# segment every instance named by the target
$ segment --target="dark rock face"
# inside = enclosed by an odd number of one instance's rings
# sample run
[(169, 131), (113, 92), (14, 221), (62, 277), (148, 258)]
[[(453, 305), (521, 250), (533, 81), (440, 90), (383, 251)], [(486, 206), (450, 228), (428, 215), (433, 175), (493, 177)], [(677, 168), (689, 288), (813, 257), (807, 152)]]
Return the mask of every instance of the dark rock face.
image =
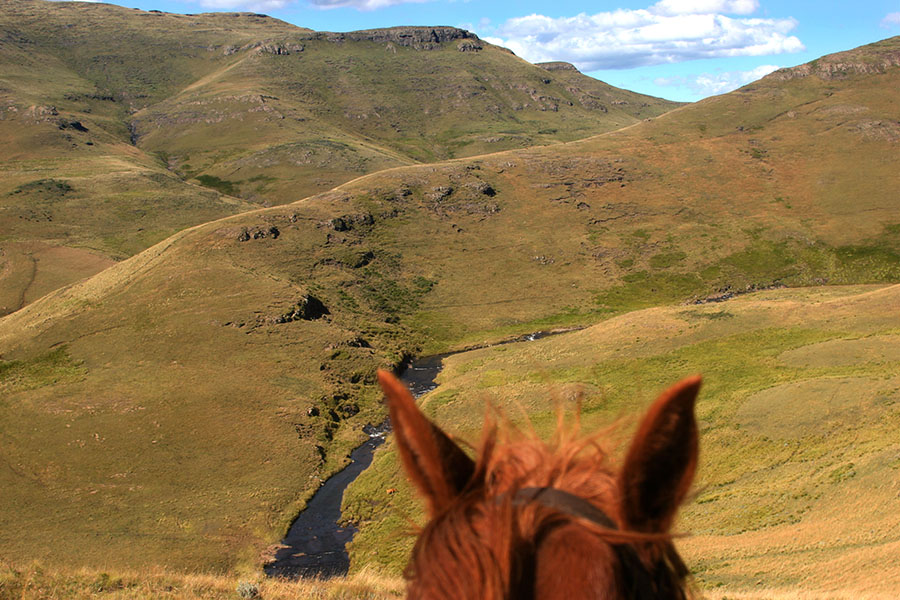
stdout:
[(70, 128), (80, 132), (88, 132), (88, 128), (83, 125), (80, 121), (72, 120), (60, 120), (58, 123), (58, 128), (61, 130), (69, 129)]
[[(333, 42), (354, 41), (370, 41), (378, 43), (390, 43), (419, 50), (432, 50), (438, 48), (442, 43), (458, 40), (480, 40), (474, 34), (465, 30), (453, 27), (393, 27), (387, 28), (364, 30), (343, 33), (325, 32), (317, 32), (311, 35), (315, 39), (322, 39)], [(480, 50), (480, 44), (473, 43), (472, 51), (477, 45)]]
[(266, 43), (261, 43), (258, 47), (260, 52), (277, 55), (288, 55), (301, 52), (305, 49), (301, 44), (291, 43), (280, 43), (268, 42)]
[(305, 295), (287, 312), (277, 317), (269, 317), (266, 322), (280, 324), (300, 320), (314, 320), (322, 318), (330, 313), (329, 309), (318, 299), (310, 295)]
[(326, 224), (337, 232), (349, 231), (361, 225), (366, 226), (370, 226), (374, 224), (374, 217), (370, 214), (365, 213), (363, 214), (345, 215), (331, 219)]
[(280, 235), (280, 230), (275, 226), (260, 226), (262, 227), (243, 228), (237, 239), (240, 242), (245, 242), (252, 239), (256, 240), (268, 238), (277, 239)]
[(338, 410), (344, 418), (349, 418), (359, 413), (360, 410), (358, 404), (354, 403), (347, 403), (338, 407)]
[(321, 318), (331, 313), (327, 307), (318, 299), (311, 295), (305, 295), (300, 300), (292, 312), (288, 313), (284, 316), (285, 322), (298, 319), (307, 320), (313, 320)]
[(442, 186), (433, 188), (424, 195), (426, 206), (433, 212), (442, 217), (448, 217), (453, 214), (475, 215), (481, 217), (485, 217), (496, 213), (501, 210), (499, 203), (491, 200), (497, 195), (497, 191), (491, 184), (479, 179), (473, 179), (457, 187), (449, 186)]
[(454, 188), (450, 186), (440, 186), (432, 189), (432, 191), (427, 195), (427, 199), (433, 202), (440, 202), (449, 197), (453, 192)]
[(466, 187), (470, 189), (474, 192), (485, 196), (492, 197), (496, 195), (496, 190), (488, 183), (480, 180), (475, 182), (467, 183)]

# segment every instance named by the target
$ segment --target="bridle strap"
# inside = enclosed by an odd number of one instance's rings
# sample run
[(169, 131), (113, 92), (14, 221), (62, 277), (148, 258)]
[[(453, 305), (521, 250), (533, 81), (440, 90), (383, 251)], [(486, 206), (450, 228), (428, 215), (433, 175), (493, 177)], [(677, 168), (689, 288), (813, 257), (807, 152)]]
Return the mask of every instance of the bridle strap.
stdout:
[[(513, 496), (512, 503), (517, 506), (533, 502), (576, 518), (581, 518), (610, 530), (619, 531), (618, 526), (607, 514), (585, 499), (565, 491), (551, 487), (526, 487), (518, 490)], [(632, 544), (611, 544), (624, 568), (626, 592), (627, 597), (643, 600), (650, 600), (656, 596), (652, 582), (652, 577)]]
[(513, 504), (520, 505), (535, 502), (545, 507), (557, 510), (567, 515), (584, 519), (608, 529), (617, 530), (618, 528), (614, 521), (605, 513), (587, 500), (575, 495), (553, 487), (526, 487), (518, 490), (513, 497)]

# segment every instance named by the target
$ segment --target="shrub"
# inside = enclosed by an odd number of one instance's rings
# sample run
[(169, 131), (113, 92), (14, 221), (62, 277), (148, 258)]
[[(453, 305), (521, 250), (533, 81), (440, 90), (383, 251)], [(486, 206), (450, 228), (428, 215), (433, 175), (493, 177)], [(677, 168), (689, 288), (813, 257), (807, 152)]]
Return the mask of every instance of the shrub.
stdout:
[(241, 598), (248, 599), (258, 598), (260, 594), (259, 586), (255, 583), (245, 581), (241, 581), (236, 588), (237, 593)]

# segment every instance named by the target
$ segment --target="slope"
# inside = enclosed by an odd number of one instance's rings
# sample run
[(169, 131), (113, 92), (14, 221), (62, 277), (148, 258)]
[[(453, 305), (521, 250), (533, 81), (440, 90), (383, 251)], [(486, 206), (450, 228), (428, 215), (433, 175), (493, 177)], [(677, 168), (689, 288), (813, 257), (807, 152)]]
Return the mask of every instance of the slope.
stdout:
[[(146, 18), (158, 15), (111, 6), (10, 0), (0, 8), (0, 139), (4, 147), (0, 188), (0, 228), (2, 232), (0, 314), (7, 314), (45, 292), (99, 271), (113, 261), (125, 258), (187, 226), (245, 210), (252, 206), (212, 190), (188, 184), (168, 171), (159, 159), (133, 146), (128, 115), (137, 107), (169, 94), (212, 68), (204, 46), (212, 39), (209, 34), (194, 32), (194, 46), (186, 46), (183, 28), (173, 24), (179, 17), (159, 15), (152, 25)], [(236, 37), (253, 36), (253, 24), (265, 19), (247, 17)], [(211, 17), (224, 26), (227, 19)]]
[[(648, 122), (587, 140), (373, 173), (303, 201), (230, 217), (185, 231), (83, 283), (53, 293), (0, 320), (0, 349), (3, 359), (2, 449), (5, 514), (0, 545), (3, 555), (48, 557), (52, 561), (125, 565), (151, 562), (220, 569), (257, 563), (266, 543), (274, 541), (320, 480), (340, 465), (365, 424), (382, 418), (371, 376), (375, 367), (395, 365), (413, 353), (458, 348), (550, 326), (593, 323), (638, 308), (732, 294), (777, 285), (886, 283), (900, 281), (894, 137), (867, 134), (897, 123), (898, 68), (889, 65), (875, 72), (848, 73), (845, 78), (767, 78), (738, 92), (679, 109)], [(857, 65), (896, 51), (898, 38), (857, 50)]]
[[(639, 414), (657, 393), (681, 377), (702, 372), (705, 382), (697, 410), (701, 433), (701, 461), (694, 496), (683, 510), (677, 530), (690, 534), (677, 541), (700, 587), (724, 597), (766, 589), (769, 598), (781, 592), (802, 590), (811, 597), (888, 597), (900, 588), (900, 571), (896, 562), (900, 521), (894, 507), (900, 485), (897, 431), (900, 420), (900, 356), (896, 309), (900, 304), (900, 286), (804, 288), (760, 292), (720, 303), (656, 308), (633, 312), (581, 331), (535, 341), (467, 352), (447, 357), (438, 388), (424, 398), (423, 405), (433, 418), (467, 441), (478, 441), (485, 402), (496, 404), (514, 422), (528, 421), (545, 437), (556, 427), (556, 403), (573, 412), (577, 395), (582, 401), (581, 425), (592, 432), (619, 420), (614, 447), (620, 450), (634, 421), (620, 417)], [(355, 565), (380, 564), (398, 573), (412, 540), (405, 532), (411, 516), (421, 519), (422, 510), (399, 468), (393, 448), (388, 445), (345, 498), (345, 511), (368, 524), (353, 543)], [(392, 487), (400, 491), (388, 497), (382, 490)]]
[(612, 106), (616, 93), (602, 101), (577, 99), (577, 87), (557, 85), (546, 72), (478, 39), (470, 33), (452, 28), (400, 28), (337, 34), (316, 32), (253, 13), (172, 14), (91, 3), (60, 3), (37, 0), (11, 0), (0, 7), (0, 139), (4, 144), (0, 190), (0, 224), (4, 235), (2, 315), (55, 287), (94, 273), (111, 261), (133, 255), (180, 229), (248, 209), (294, 201), (369, 172), (420, 161), (582, 137), (632, 123), (645, 114), (659, 114), (678, 104), (641, 96), (641, 106)]
[(419, 28), (402, 27), (345, 33), (303, 32), (274, 41), (224, 49), (239, 61), (134, 116), (140, 146), (166, 153), (173, 165), (187, 176), (207, 175), (232, 186), (244, 196), (280, 203), (330, 188), (355, 176), (396, 165), (436, 160), (573, 139), (615, 129), (674, 108), (679, 104), (619, 90), (577, 73), (557, 81), (552, 74), (462, 30), (448, 27)]

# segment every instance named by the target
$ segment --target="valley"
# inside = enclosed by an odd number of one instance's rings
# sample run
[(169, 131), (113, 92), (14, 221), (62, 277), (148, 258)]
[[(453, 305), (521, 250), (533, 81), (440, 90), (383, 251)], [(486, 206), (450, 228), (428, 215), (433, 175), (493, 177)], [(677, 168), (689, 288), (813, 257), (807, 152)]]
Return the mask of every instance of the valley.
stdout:
[[(41, 582), (27, 564), (36, 560), (89, 586), (103, 572), (127, 574), (154, 564), (162, 570), (148, 590), (181, 573), (233, 578), (208, 584), (210, 597), (258, 575), (299, 510), (385, 415), (374, 369), (396, 367), (413, 357), (485, 346), (538, 330), (582, 328), (553, 338), (455, 353), (423, 402), (432, 418), (468, 439), (477, 439), (485, 399), (544, 433), (553, 423), (552, 399), (582, 394), (585, 429), (625, 423), (667, 384), (696, 371), (705, 376), (700, 408), (702, 461), (696, 495), (682, 512), (680, 548), (709, 597), (772, 597), (798, 589), (831, 597), (875, 598), (900, 588), (896, 556), (898, 325), (900, 266), (897, 151), (900, 38), (892, 38), (775, 73), (728, 94), (681, 106), (611, 88), (557, 63), (538, 67), (453, 27), (318, 33), (248, 12), (177, 16), (75, 2), (49, 16), (42, 1), (12, 0), (0, 10), (2, 76), (0, 216), (0, 448), (0, 559)], [(409, 524), (422, 516), (388, 441), (344, 498), (343, 514), (361, 529), (351, 545), (351, 576), (387, 577), (377, 593), (393, 589), (410, 546)], [(132, 32), (159, 60), (136, 66), (115, 52)], [(36, 80), (29, 66), (40, 58), (54, 77)]]
[[(608, 86), (563, 65), (534, 66), (455, 27), (401, 28), (343, 33), (315, 32), (255, 13), (209, 13), (190, 15), (140, 11), (109, 5), (60, 4), (41, 0), (8, 0), (0, 13), (0, 137), (5, 149), (0, 165), (0, 222), (5, 242), (42, 242), (59, 252), (85, 251), (115, 260), (126, 259), (183, 228), (256, 208), (298, 201), (365, 174), (393, 167), (581, 138), (653, 117), (680, 105)], [(96, 272), (45, 256), (39, 265), (62, 286)], [(2, 284), (17, 300), (27, 268), (0, 255)], [(17, 305), (5, 303), (3, 315)]]

